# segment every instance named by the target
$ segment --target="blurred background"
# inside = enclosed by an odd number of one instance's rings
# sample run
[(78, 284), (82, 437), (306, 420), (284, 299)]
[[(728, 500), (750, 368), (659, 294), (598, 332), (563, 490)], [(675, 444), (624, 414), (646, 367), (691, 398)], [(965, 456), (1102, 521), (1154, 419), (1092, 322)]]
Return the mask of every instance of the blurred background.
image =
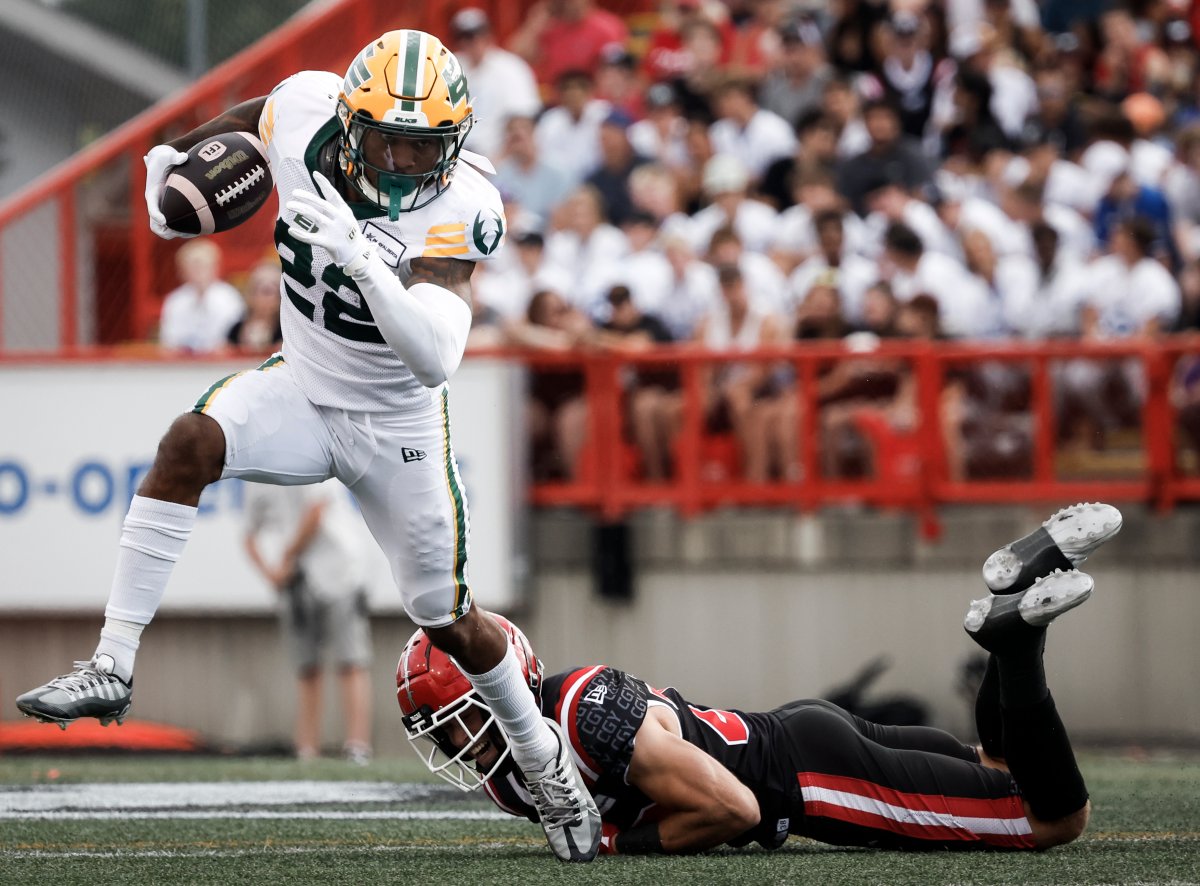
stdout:
[[(1054, 628), (1049, 678), (1073, 735), (1095, 742), (1195, 744), (1200, 738), (1197, 566), (1200, 553), (1200, 6), (1188, 0), (840, 0), (574, 0), (390, 3), (373, 0), (6, 0), (0, 13), (0, 297), (0, 737), (0, 751), (17, 746), (12, 699), (94, 648), (125, 509), (168, 424), (219, 378), (262, 361), (278, 344), (278, 264), (271, 239), (276, 204), (198, 248), (155, 238), (145, 223), (143, 154), (302, 69), (342, 71), (362, 45), (389, 28), (423, 28), (441, 37), (466, 68), (478, 121), (467, 145), (495, 162), (509, 227), (502, 254), (476, 271), (472, 346), (451, 388), (456, 448), (472, 508), (471, 583), (479, 603), (516, 619), (551, 670), (603, 661), (712, 705), (759, 710), (798, 697), (836, 693), (844, 704), (894, 722), (930, 722), (967, 737), (978, 659), (959, 625), (986, 555), (1076, 500), (1109, 500), (1125, 512), (1124, 531), (1089, 564), (1099, 590), (1086, 611)], [(239, 480), (208, 489), (197, 528), (142, 648), (134, 717), (193, 730), (214, 747), (288, 751), (294, 710), (290, 665), (276, 623), (277, 595), (246, 554), (247, 494)], [(370, 542), (365, 559), (374, 644), (371, 734), (378, 754), (404, 747), (393, 699), (395, 661), (412, 627)], [(188, 287), (225, 299), (202, 327), (179, 318), (172, 295)], [(339, 736), (338, 709), (325, 711), (328, 742)]]

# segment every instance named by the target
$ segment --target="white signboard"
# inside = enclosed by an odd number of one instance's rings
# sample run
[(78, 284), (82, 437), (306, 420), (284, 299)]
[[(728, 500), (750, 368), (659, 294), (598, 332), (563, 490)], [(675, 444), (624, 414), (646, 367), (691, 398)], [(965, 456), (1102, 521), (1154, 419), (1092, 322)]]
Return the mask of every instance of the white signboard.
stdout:
[[(210, 362), (148, 363), (0, 364), (0, 613), (62, 611), (102, 614), (114, 569), (122, 521), (133, 493), (151, 464), (159, 440), (175, 417), (188, 409), (212, 382), (247, 365)], [(469, 499), (471, 531), (468, 572), (475, 599), (483, 606), (504, 611), (518, 602), (526, 584), (523, 369), (501, 361), (477, 360), (464, 363), (451, 384), (450, 404), (454, 446)], [(252, 567), (243, 549), (242, 480), (226, 480), (209, 487), (201, 500), (198, 521), (165, 595), (160, 612), (265, 612), (273, 609), (275, 594)], [(374, 612), (403, 611), (384, 558), (372, 541), (370, 598)]]

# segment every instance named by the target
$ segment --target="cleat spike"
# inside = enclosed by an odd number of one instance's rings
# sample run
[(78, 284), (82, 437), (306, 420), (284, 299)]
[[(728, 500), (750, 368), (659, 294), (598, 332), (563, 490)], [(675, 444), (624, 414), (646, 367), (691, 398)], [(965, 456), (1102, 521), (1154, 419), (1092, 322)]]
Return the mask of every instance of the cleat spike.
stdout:
[(65, 731), (69, 724), (65, 721), (57, 721), (57, 725), (59, 726), (60, 730)]

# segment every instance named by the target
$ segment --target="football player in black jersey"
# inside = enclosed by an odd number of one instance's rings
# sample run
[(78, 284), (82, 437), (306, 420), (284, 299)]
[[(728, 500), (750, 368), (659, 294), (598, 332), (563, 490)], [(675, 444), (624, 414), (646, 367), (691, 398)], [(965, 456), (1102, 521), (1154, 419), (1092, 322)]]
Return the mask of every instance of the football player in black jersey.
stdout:
[[(742, 846), (754, 841), (773, 850), (792, 833), (833, 844), (896, 849), (1046, 849), (1078, 838), (1091, 813), (1086, 788), (1046, 683), (1042, 660), (1047, 624), (1091, 595), (1093, 579), (1074, 568), (1121, 527), (1120, 513), (1108, 505), (1084, 504), (1058, 512), (1032, 534), (993, 553), (983, 571), (990, 595), (972, 603), (964, 623), (969, 635), (991, 654), (975, 711), (982, 745), (975, 748), (936, 728), (874, 725), (824, 700), (799, 700), (763, 713), (716, 709), (688, 702), (675, 688), (659, 689), (617, 669), (601, 665), (576, 668), (548, 677), (522, 634), (499, 617), (545, 716), (560, 725), (603, 818), (602, 854), (691, 853), (724, 844)], [(454, 664), (419, 631), (410, 639), (397, 669), (398, 697), (407, 733), (432, 771), (467, 791), (481, 785), (495, 803), (509, 813), (536, 820), (536, 812), (510, 759), (502, 732)]]

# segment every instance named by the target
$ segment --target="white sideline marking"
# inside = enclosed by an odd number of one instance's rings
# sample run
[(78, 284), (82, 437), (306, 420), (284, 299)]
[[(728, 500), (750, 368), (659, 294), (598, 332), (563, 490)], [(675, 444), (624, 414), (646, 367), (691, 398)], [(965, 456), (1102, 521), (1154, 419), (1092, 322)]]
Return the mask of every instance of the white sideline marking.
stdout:
[(489, 820), (514, 820), (513, 816), (497, 811), (475, 810), (447, 810), (443, 811), (421, 810), (406, 811), (372, 810), (253, 810), (212, 809), (208, 810), (149, 810), (39, 811), (0, 813), (0, 820), (37, 820), (60, 821), (97, 820), (252, 820)]
[(263, 781), (258, 782), (114, 783), (17, 786), (0, 786), (0, 818), (8, 818), (18, 813), (117, 810), (185, 810), (199, 808), (287, 806), (319, 804), (397, 804), (428, 800), (444, 794), (444, 790), (434, 785), (380, 782)]
[[(511, 847), (525, 844), (520, 842), (507, 842), (490, 841), (464, 845), (447, 844), (443, 845), (418, 844), (404, 845), (318, 846), (279, 846), (248, 849), (223, 849), (165, 850), (153, 849), (131, 850), (18, 850), (5, 852), (5, 858), (20, 859), (77, 858), (220, 858), (274, 855), (298, 855), (330, 852), (332, 847), (341, 852), (373, 853), (428, 852), (468, 852), (473, 854), (478, 852)], [(1153, 886), (1184, 886), (1184, 884), (1153, 884)]]

